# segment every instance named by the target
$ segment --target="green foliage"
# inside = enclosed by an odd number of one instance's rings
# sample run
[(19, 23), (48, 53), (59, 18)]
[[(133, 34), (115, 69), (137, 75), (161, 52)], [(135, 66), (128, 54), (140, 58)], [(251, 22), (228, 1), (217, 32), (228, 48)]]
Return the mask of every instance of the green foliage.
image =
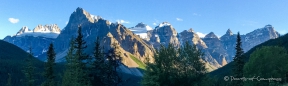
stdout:
[(286, 49), (282, 47), (274, 46), (264, 46), (262, 47), (257, 49), (250, 55), (250, 59), (249, 60), (245, 65), (244, 69), (245, 73), (245, 77), (259, 77), (259, 79), (262, 78), (280, 78), (283, 80), (279, 81), (272, 80), (269, 82), (268, 80), (264, 80), (258, 81), (257, 80), (251, 81), (249, 80), (245, 82), (245, 85), (249, 86), (253, 85), (256, 86), (264, 86), (275, 85), (279, 85), (279, 83), (283, 83), (284, 82), (286, 77), (285, 76), (288, 71), (288, 55)]
[(119, 50), (119, 44), (113, 43), (113, 45), (111, 49), (110, 48), (106, 54), (107, 64), (106, 68), (107, 66), (105, 77), (105, 82), (104, 80), (105, 85), (110, 86), (115, 86), (119, 85), (122, 81), (120, 74), (118, 74), (117, 69), (122, 63), (121, 64), (122, 59), (121, 54)]
[(75, 65), (77, 65), (75, 69), (76, 73), (75, 77), (77, 77), (77, 83), (78, 81), (81, 85), (82, 86), (86, 86), (90, 85), (88, 77), (88, 69), (86, 65), (87, 65), (89, 61), (88, 62), (89, 56), (84, 53), (84, 49), (87, 48), (86, 43), (83, 38), (82, 30), (81, 26), (79, 26), (78, 31), (78, 35), (75, 40), (75, 47), (74, 45), (75, 51), (75, 55), (76, 61)]
[[(240, 78), (244, 77), (243, 76), (244, 59), (244, 54), (243, 56), (244, 52), (243, 49), (241, 47), (241, 38), (239, 33), (238, 31), (236, 45), (235, 50), (236, 48), (236, 54), (233, 60), (234, 61), (233, 70), (233, 77)], [(236, 81), (232, 81), (232, 85), (237, 86), (243, 86), (243, 81), (241, 80), (234, 80)]]
[(193, 46), (186, 42), (184, 46), (178, 49), (178, 50), (174, 48), (172, 44), (169, 44), (168, 47), (161, 46), (159, 50), (158, 49), (154, 55), (154, 62), (152, 63), (151, 64), (148, 60), (146, 64), (146, 69), (143, 78), (142, 82), (141, 82), (143, 86), (190, 86), (209, 85), (205, 83), (204, 84), (204, 80), (208, 78), (205, 76), (206, 70), (204, 63), (201, 62), (201, 58), (204, 54), (199, 50), (197, 49), (195, 45)]
[(45, 71), (44, 76), (46, 79), (44, 83), (42, 84), (45, 86), (55, 86), (55, 84), (54, 77), (55, 79), (54, 70), (55, 60), (56, 54), (54, 50), (54, 48), (52, 42), (49, 46), (47, 53), (47, 62), (45, 64)]
[(107, 63), (106, 65), (103, 49), (102, 51), (100, 44), (100, 40), (98, 36), (96, 39), (94, 51), (94, 60), (92, 64), (92, 68), (91, 73), (93, 75), (91, 81), (92, 85), (101, 85), (101, 86), (105, 85), (106, 74), (104, 73), (106, 73)]
[(146, 67), (145, 69), (146, 65), (145, 64), (134, 56), (132, 55), (130, 55), (130, 58), (139, 65), (139, 68), (143, 70), (146, 70)]
[(29, 50), (29, 54), (27, 55), (28, 57), (26, 60), (26, 65), (23, 71), (23, 72), (25, 76), (25, 81), (24, 81), (26, 86), (34, 86), (35, 82), (34, 76), (35, 68), (33, 65), (32, 59), (35, 58), (33, 56), (32, 49), (30, 46)]
[[(249, 60), (250, 56), (252, 52), (253, 52), (258, 48), (265, 46), (277, 46), (284, 47), (287, 51), (288, 47), (288, 34), (285, 35), (275, 39), (271, 39), (254, 47), (252, 48), (244, 54), (245, 58), (244, 56), (244, 62), (250, 61)], [(214, 79), (218, 80), (217, 83), (221, 83), (224, 84), (228, 82), (223, 80), (225, 79), (222, 79), (226, 76), (232, 76), (232, 69), (234, 62), (231, 62), (226, 65), (216, 70), (209, 73), (210, 76), (213, 77), (214, 77)]]
[(8, 77), (6, 86), (12, 86), (11, 83), (11, 75), (12, 74), (8, 73), (9, 79)]
[(70, 42), (70, 46), (66, 57), (65, 56), (66, 62), (66, 69), (64, 73), (64, 75), (62, 79), (62, 86), (80, 86), (80, 83), (78, 81), (78, 77), (74, 76), (77, 74), (76, 67), (77, 69), (77, 65), (76, 63), (77, 59), (76, 59), (74, 54), (75, 50), (74, 45), (75, 45), (73, 37)]
[[(10, 73), (11, 75), (11, 85), (16, 86), (23, 86), (25, 78), (24, 71), (23, 71), (25, 68), (27, 64), (26, 64), (28, 57), (28, 53), (20, 48), (14, 45), (4, 41), (0, 40), (0, 77), (1, 75), (0, 82), (0, 86), (4, 86), (8, 83), (7, 78), (9, 78), (10, 77), (6, 74)], [(34, 85), (38, 86), (42, 84), (42, 82), (44, 82), (43, 72), (44, 70), (44, 65), (45, 63), (33, 57), (34, 58), (30, 58), (31, 60), (32, 66), (35, 68), (34, 73), (35, 83)], [(57, 63), (55, 66), (55, 74), (59, 74), (63, 69), (64, 67), (61, 63)], [(55, 81), (61, 81), (59, 76), (56, 76)]]
[(65, 86), (88, 86), (91, 84), (88, 75), (89, 71), (89, 67), (87, 66), (89, 61), (89, 56), (84, 53), (84, 49), (88, 46), (84, 45), (87, 43), (83, 40), (82, 30), (81, 32), (81, 27), (79, 27), (78, 30), (78, 35), (76, 39), (72, 39), (70, 43), (70, 47), (66, 57), (66, 61), (67, 61), (66, 65), (66, 69), (64, 75), (62, 85)]

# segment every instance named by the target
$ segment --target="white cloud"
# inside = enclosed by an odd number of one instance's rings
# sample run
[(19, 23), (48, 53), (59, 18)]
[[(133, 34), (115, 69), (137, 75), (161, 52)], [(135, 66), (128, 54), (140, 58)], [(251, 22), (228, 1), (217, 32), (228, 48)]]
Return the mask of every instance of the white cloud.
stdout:
[(177, 21), (182, 21), (184, 20), (180, 18), (176, 18)]
[(19, 22), (19, 19), (14, 18), (10, 18), (7, 20), (14, 24), (15, 24)]
[(153, 25), (157, 25), (157, 23), (153, 23)]
[(195, 16), (201, 16), (201, 14), (195, 13), (192, 14)]
[(68, 24), (68, 21), (66, 21), (65, 24)]
[(203, 38), (207, 35), (205, 34), (200, 32), (196, 32), (196, 34), (201, 38)]
[(116, 20), (117, 22), (122, 24), (127, 23), (131, 23), (129, 21), (121, 20), (117, 19), (119, 20)]

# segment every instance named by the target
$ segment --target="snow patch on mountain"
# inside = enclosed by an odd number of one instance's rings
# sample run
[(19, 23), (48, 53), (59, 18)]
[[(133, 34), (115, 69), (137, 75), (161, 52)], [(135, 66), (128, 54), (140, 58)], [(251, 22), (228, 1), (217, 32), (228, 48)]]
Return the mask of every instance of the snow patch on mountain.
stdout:
[(90, 14), (91, 18), (96, 19), (97, 20), (101, 18), (100, 16), (97, 16)]
[(201, 38), (203, 38), (207, 35), (205, 34), (200, 32), (196, 32), (196, 34)]
[(158, 27), (158, 28), (166, 26), (170, 26), (172, 25), (168, 22), (163, 22), (159, 24)]
[(137, 35), (141, 36), (139, 37), (144, 39), (148, 37), (147, 35), (147, 31), (153, 30), (151, 27), (143, 23), (138, 23), (135, 27), (131, 27), (130, 30), (131, 31)]

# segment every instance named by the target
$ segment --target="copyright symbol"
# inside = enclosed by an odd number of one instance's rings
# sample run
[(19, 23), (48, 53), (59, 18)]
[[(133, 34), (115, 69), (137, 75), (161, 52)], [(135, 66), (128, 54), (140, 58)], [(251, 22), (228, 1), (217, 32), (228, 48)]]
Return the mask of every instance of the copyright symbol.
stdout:
[(225, 81), (228, 81), (229, 79), (228, 75), (227, 77), (226, 75), (224, 78)]

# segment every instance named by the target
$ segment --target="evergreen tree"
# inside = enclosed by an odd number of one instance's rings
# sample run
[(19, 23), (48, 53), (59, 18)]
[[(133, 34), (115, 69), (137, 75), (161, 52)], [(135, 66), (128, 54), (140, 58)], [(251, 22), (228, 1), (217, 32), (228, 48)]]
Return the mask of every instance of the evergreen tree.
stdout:
[(75, 40), (75, 47), (74, 45), (75, 51), (76, 65), (77, 65), (75, 69), (76, 69), (76, 76), (74, 76), (78, 78), (77, 82), (81, 83), (82, 86), (84, 85), (87, 86), (85, 85), (90, 85), (90, 83), (88, 75), (88, 68), (87, 66), (89, 61), (87, 60), (89, 60), (89, 56), (84, 53), (84, 49), (88, 47), (85, 45), (86, 43), (83, 38), (82, 29), (80, 25), (78, 28), (78, 35)]
[(34, 71), (35, 67), (34, 67), (32, 62), (32, 58), (34, 58), (33, 55), (31, 46), (29, 49), (29, 53), (27, 58), (26, 61), (26, 65), (23, 71), (23, 72), (25, 76), (25, 80), (26, 86), (34, 86), (35, 79), (34, 78)]
[(104, 79), (104, 84), (107, 86), (115, 86), (119, 85), (122, 81), (120, 76), (117, 72), (117, 69), (122, 63), (121, 64), (122, 58), (120, 54), (122, 53), (120, 53), (118, 44), (114, 43), (113, 42), (113, 47), (111, 49), (110, 48), (106, 54), (107, 61), (106, 72), (105, 76), (103, 77)]
[(206, 75), (205, 74), (207, 73), (207, 69), (205, 68), (205, 64), (201, 61), (204, 61), (200, 58), (204, 55), (200, 50), (197, 49), (196, 45), (192, 45), (188, 43), (190, 42), (185, 42), (185, 44), (179, 49), (178, 50), (178, 54), (179, 54), (177, 58), (176, 59), (178, 60), (176, 60), (178, 64), (176, 64), (177, 66), (177, 72), (180, 72), (178, 76), (176, 76), (180, 78), (175, 80), (179, 80), (179, 82), (175, 82), (179, 85), (186, 86), (192, 85), (193, 86), (203, 86), (208, 85), (206, 81), (207, 79)]
[(12, 86), (11, 83), (11, 75), (12, 74), (8, 73), (8, 77), (6, 86)]
[(268, 80), (252, 81), (250, 80), (245, 81), (244, 84), (246, 86), (287, 86), (285, 85), (280, 85), (284, 83), (285, 83), (285, 74), (287, 73), (288, 69), (288, 56), (287, 51), (284, 47), (274, 46), (264, 46), (260, 48), (258, 48), (251, 54), (250, 55), (249, 61), (245, 64), (244, 69), (244, 76), (247, 77), (253, 77), (257, 78), (259, 75), (259, 78), (257, 79), (264, 78), (274, 78), (275, 80), (268, 81)]
[(44, 76), (46, 79), (45, 83), (44, 81), (44, 86), (55, 86), (54, 78), (55, 78), (54, 74), (54, 70), (55, 60), (56, 54), (54, 50), (54, 48), (52, 42), (49, 46), (47, 53), (47, 61), (45, 65), (45, 72)]
[(82, 29), (80, 25), (78, 28), (78, 35), (76, 38), (76, 39), (71, 40), (70, 44), (70, 48), (66, 57), (67, 64), (66, 65), (66, 70), (63, 78), (63, 82), (62, 85), (65, 86), (88, 86), (92, 83), (90, 83), (90, 79), (88, 75), (89, 71), (90, 70), (88, 66), (89, 66), (89, 56), (84, 53), (84, 49), (87, 48), (86, 43), (83, 39)]
[(64, 73), (64, 75), (62, 79), (62, 86), (80, 86), (80, 83), (78, 81), (78, 77), (75, 77), (76, 73), (76, 69), (75, 69), (77, 65), (76, 64), (76, 59), (74, 55), (75, 50), (74, 45), (75, 44), (74, 41), (73, 36), (70, 42), (70, 46), (66, 57), (65, 56), (66, 62), (66, 69)]
[(192, 86), (207, 85), (207, 83), (204, 83), (206, 78), (205, 73), (207, 72), (203, 62), (201, 62), (201, 58), (204, 54), (199, 50), (197, 49), (195, 45), (193, 46), (186, 42), (186, 44), (178, 49), (175, 49), (173, 45), (171, 44), (170, 44), (166, 47), (165, 48), (162, 44), (160, 48), (154, 55), (154, 62), (152, 63), (151, 64), (148, 60), (146, 63), (146, 70), (144, 74), (143, 79), (141, 83), (144, 86)]
[[(236, 54), (233, 60), (234, 61), (233, 70), (233, 77), (240, 78), (244, 77), (243, 76), (244, 59), (244, 54), (243, 56), (244, 52), (243, 49), (240, 47), (242, 46), (241, 43), (241, 38), (239, 33), (238, 31), (237, 37), (237, 41), (235, 49), (236, 49)], [(243, 81), (241, 80), (234, 80), (233, 82), (232, 80), (232, 85), (237, 86), (243, 86)]]
[(102, 51), (100, 44), (100, 40), (98, 36), (96, 39), (94, 51), (94, 60), (92, 64), (92, 81), (91, 79), (92, 85), (96, 86), (94, 85), (98, 85), (102, 86), (106, 84), (104, 84), (106, 74), (105, 70), (106, 71), (107, 64), (105, 63), (105, 59), (103, 49)]

